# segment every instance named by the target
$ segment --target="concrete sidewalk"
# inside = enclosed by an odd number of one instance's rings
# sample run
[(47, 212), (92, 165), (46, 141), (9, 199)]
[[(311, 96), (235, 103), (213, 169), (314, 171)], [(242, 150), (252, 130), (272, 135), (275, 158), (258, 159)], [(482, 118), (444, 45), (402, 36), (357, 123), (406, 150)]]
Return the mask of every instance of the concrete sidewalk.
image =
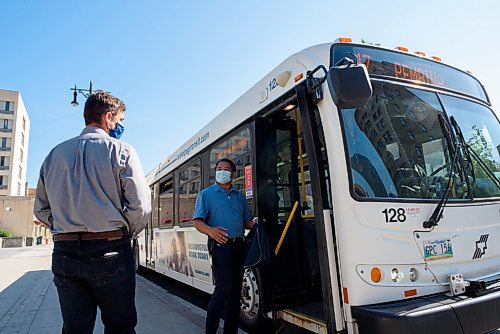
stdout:
[[(50, 270), (51, 246), (35, 246), (16, 250), (10, 249), (6, 250), (0, 249), (0, 334), (24, 333), (51, 334), (61, 332), (62, 320), (56, 290), (52, 281), (53, 277)], [(136, 302), (139, 320), (136, 329), (138, 334), (173, 333), (185, 334), (194, 333), (204, 333), (205, 311), (183, 300), (137, 275)], [(94, 333), (104, 333), (99, 313)]]

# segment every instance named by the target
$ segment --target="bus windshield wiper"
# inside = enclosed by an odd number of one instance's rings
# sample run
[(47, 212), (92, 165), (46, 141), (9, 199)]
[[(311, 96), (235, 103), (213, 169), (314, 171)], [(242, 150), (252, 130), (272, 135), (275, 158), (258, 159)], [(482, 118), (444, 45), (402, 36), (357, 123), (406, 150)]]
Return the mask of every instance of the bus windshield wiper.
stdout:
[(452, 148), (454, 152), (451, 163), (447, 185), (441, 199), (428, 220), (423, 222), (423, 228), (432, 228), (438, 225), (438, 223), (442, 217), (444, 209), (448, 201), (451, 190), (454, 184), (455, 176), (455, 169), (460, 155), (461, 157), (460, 148), (460, 144), (453, 140), (453, 137), (451, 133), (451, 130), (444, 116), (440, 113), (438, 113), (438, 119), (449, 148)]
[(488, 166), (484, 161), (466, 142), (460, 127), (453, 116), (451, 116), (450, 119), (451, 124), (455, 133), (458, 138), (470, 164), (472, 177), (475, 182), (476, 179), (474, 169), (473, 170), (471, 154), (477, 162), (486, 173), (491, 179), (496, 186), (500, 189), (500, 180), (496, 177), (494, 173)]
[(470, 173), (474, 182), (476, 179), (475, 172), (472, 165), (472, 161), (470, 153), (472, 151), (468, 149), (468, 145), (466, 142), (462, 132), (453, 115), (450, 118), (450, 122), (452, 126), (455, 136), (457, 140), (461, 145), (461, 146), (464, 150), (466, 160), (470, 168)]

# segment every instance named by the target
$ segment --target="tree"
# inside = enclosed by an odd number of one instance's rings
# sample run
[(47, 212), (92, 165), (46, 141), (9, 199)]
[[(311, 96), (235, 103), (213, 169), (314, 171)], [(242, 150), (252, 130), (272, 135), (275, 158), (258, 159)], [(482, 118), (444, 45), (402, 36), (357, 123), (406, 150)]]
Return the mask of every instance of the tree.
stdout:
[[(496, 172), (500, 171), (500, 169), (494, 158), (493, 153), (493, 146), (491, 140), (487, 140), (483, 132), (476, 125), (472, 126), (473, 133), (467, 142), (471, 149), (481, 158), (484, 163), (491, 171)], [(474, 165), (474, 172), (477, 178), (482, 178), (490, 178), (489, 177), (485, 170), (476, 162)]]
[(9, 231), (2, 229), (0, 229), (0, 237), (11, 237), (12, 235), (13, 234)]

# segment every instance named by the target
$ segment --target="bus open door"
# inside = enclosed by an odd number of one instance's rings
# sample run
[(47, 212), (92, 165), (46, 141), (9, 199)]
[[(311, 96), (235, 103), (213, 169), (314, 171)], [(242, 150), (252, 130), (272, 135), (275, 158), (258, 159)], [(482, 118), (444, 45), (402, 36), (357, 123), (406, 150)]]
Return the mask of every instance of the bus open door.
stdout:
[[(329, 327), (334, 328), (332, 294), (330, 274), (327, 251), (324, 224), (325, 211), (330, 216), (325, 175), (326, 167), (326, 154), (314, 145), (321, 145), (321, 140), (308, 146), (305, 139), (306, 131), (314, 131), (314, 135), (319, 137), (317, 123), (301, 114), (301, 108), (309, 108), (307, 93), (303, 91), (302, 102), (300, 95), (295, 95), (289, 99), (289, 103), (264, 117), (255, 119), (255, 129), (257, 208), (259, 218), (266, 226), (275, 256), (273, 265), (269, 269), (257, 271), (258, 281), (262, 286), (260, 299), (262, 310), (266, 315), (273, 311), (273, 316), (318, 333), (327, 333)], [(303, 122), (314, 122), (313, 127)], [(317, 150), (320, 155), (308, 151)], [(317, 186), (322, 181), (324, 186)], [(312, 116), (316, 117), (313, 109)]]

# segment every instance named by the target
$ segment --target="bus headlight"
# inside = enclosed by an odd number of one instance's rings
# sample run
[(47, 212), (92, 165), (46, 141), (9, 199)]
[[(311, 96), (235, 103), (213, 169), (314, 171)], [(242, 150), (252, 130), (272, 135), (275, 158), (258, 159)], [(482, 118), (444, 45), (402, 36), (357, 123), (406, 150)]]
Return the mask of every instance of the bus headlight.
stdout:
[(391, 271), (391, 278), (393, 282), (400, 282), (403, 278), (404, 274), (397, 269), (398, 268), (393, 268)]
[(411, 268), (409, 271), (409, 278), (411, 282), (415, 282), (418, 278), (418, 270), (415, 268)]
[(414, 287), (433, 286), (438, 285), (432, 272), (428, 270), (425, 264), (412, 263), (412, 264), (394, 264), (362, 264), (356, 265), (356, 270), (360, 278), (365, 282), (371, 285), (382, 286)]

